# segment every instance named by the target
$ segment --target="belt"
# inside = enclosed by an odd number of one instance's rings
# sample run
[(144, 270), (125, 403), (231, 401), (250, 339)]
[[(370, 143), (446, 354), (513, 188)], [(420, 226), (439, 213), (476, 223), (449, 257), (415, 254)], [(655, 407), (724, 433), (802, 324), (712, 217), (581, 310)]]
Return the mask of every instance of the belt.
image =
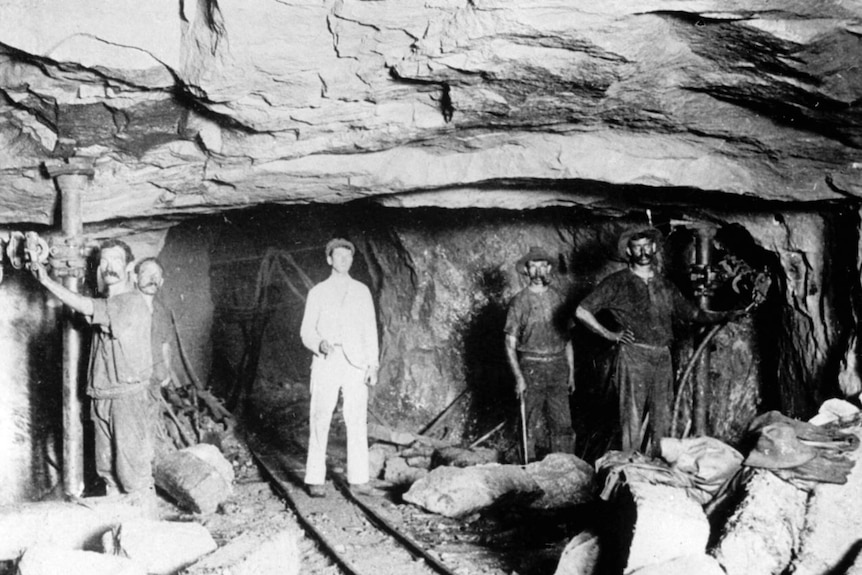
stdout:
[(131, 382), (124, 382), (119, 385), (109, 387), (95, 388), (90, 388), (89, 393), (90, 397), (94, 399), (113, 399), (128, 396), (147, 389), (149, 385), (149, 381), (135, 381)]
[(519, 359), (527, 361), (544, 362), (550, 362), (560, 360), (565, 358), (565, 355), (560, 353), (551, 355), (547, 354), (539, 354), (527, 352), (523, 352), (519, 354)]
[(656, 350), (666, 350), (670, 347), (667, 345), (653, 345), (642, 343), (635, 342), (626, 345), (630, 345), (647, 349)]

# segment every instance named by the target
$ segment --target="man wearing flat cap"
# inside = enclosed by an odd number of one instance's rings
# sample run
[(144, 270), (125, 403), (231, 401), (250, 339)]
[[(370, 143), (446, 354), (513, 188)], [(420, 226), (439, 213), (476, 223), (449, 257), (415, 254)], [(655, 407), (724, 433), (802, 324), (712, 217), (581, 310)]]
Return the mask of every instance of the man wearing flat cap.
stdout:
[[(618, 393), (623, 452), (641, 450), (645, 434), (644, 422), (648, 412), (653, 452), (658, 452), (660, 438), (670, 436), (673, 394), (673, 371), (670, 346), (673, 340), (673, 320), (703, 323), (713, 323), (728, 317), (728, 313), (703, 311), (686, 299), (675, 285), (663, 276), (656, 265), (662, 233), (652, 226), (640, 226), (624, 231), (619, 238), (618, 250), (628, 263), (627, 267), (606, 277), (576, 308), (576, 317), (595, 333), (616, 345), (616, 355), (610, 373), (611, 382)], [(603, 310), (608, 312), (613, 322), (609, 327), (601, 323), (594, 315)]]
[(354, 491), (364, 493), (368, 491), (369, 469), (367, 431), (367, 404), (369, 389), (377, 383), (379, 349), (375, 309), (370, 291), (364, 284), (350, 277), (349, 273), (355, 251), (354, 245), (348, 240), (336, 238), (327, 243), (325, 250), (327, 262), (331, 268), (331, 276), (309, 290), (300, 330), (302, 342), (313, 354), (311, 373), (311, 398), (309, 418), (309, 442), (305, 478), (309, 494), (314, 497), (323, 497), (326, 471), (325, 459), (330, 424), (340, 391), (343, 398), (343, 414), (347, 432), (347, 478)]
[(574, 439), (568, 395), (574, 391), (574, 362), (564, 295), (550, 284), (553, 257), (544, 250), (534, 246), (517, 262), (517, 270), (528, 277), (529, 285), (513, 297), (509, 305), (505, 327), (505, 343), (507, 359), (515, 378), (517, 395), (525, 404), (527, 435), (527, 458), (533, 461), (538, 453), (574, 453)]

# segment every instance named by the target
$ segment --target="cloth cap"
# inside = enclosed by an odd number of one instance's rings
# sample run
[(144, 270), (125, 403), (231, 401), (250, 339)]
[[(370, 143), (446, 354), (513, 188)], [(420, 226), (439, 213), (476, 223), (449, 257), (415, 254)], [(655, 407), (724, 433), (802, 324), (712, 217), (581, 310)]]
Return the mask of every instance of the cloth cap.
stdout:
[(783, 423), (772, 423), (762, 428), (756, 445), (744, 462), (746, 466), (774, 469), (784, 469), (796, 467), (813, 459), (817, 454), (816, 449), (799, 441), (793, 426)]
[(552, 263), (555, 259), (546, 251), (538, 246), (532, 246), (527, 253), (517, 262), (516, 267), (517, 271), (521, 273), (526, 273), (526, 266), (531, 261), (538, 261), (543, 260)]
[(647, 237), (658, 244), (662, 241), (663, 235), (661, 231), (654, 227), (646, 225), (642, 225), (628, 229), (621, 233), (618, 242), (618, 254), (624, 261), (628, 259), (627, 251), (628, 245), (631, 239), (637, 236), (642, 236)]
[(352, 254), (356, 253), (355, 252), (355, 247), (353, 243), (348, 240), (341, 238), (334, 238), (327, 243), (325, 249), (326, 256), (329, 257), (334, 249), (341, 247), (349, 249)]

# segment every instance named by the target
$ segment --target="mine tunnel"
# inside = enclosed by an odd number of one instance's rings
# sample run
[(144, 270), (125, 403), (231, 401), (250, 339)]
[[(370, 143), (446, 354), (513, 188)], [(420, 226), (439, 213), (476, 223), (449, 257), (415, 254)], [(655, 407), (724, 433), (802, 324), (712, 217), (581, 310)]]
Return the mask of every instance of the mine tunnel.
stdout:
[[(0, 25), (0, 575), (152, 573), (575, 574), (857, 575), (862, 572), (862, 492), (859, 345), (862, 166), (860, 9), (843, 2), (794, 3), (576, 2), (325, 0), (318, 2), (67, 2), (62, 16), (45, 3), (7, 0)], [(362, 349), (351, 339), (362, 315)]]
[[(515, 264), (530, 246), (543, 246), (553, 257), (552, 281), (566, 296), (565, 311), (575, 351), (575, 389), (569, 404), (575, 436), (574, 455), (593, 466), (605, 453), (620, 449), (615, 392), (602, 374), (603, 364), (614, 348), (573, 319), (578, 302), (612, 271), (626, 266), (616, 244), (621, 231), (649, 219), (662, 232), (661, 267), (692, 301), (705, 284), (695, 253), (704, 229), (711, 244), (709, 303), (714, 310), (739, 309), (751, 303), (753, 278), (768, 277), (771, 282), (752, 311), (711, 331), (708, 326), (678, 325), (673, 351), (676, 378), (675, 437), (708, 436), (744, 450), (750, 447), (747, 427), (758, 414), (775, 410), (794, 418), (809, 418), (827, 398), (842, 396), (841, 379), (851, 347), (853, 296), (858, 287), (853, 253), (839, 247), (856, 243), (858, 215), (849, 205), (827, 204), (801, 209), (761, 202), (736, 205), (655, 205), (641, 200), (600, 210), (561, 207), (514, 210), (486, 208), (393, 208), (366, 201), (335, 206), (265, 206), (191, 218), (177, 224), (124, 236), (137, 255), (157, 254), (165, 270), (165, 284), (159, 296), (172, 315), (176, 382), (171, 386), (189, 407), (189, 391), (200, 386), (239, 423), (226, 425), (197, 397), (194, 414), (177, 410), (181, 423), (165, 419), (167, 451), (182, 447), (177, 431), (197, 442), (221, 445), (225, 435), (242, 438), (246, 432), (281, 448), (303, 449), (306, 443), (311, 355), (298, 336), (308, 289), (331, 274), (323, 249), (332, 237), (348, 238), (357, 248), (351, 276), (369, 286), (375, 304), (380, 337), (380, 376), (369, 406), (372, 446), (387, 444), (375, 427), (431, 436), (440, 443), (467, 446), (479, 439), (498, 465), (522, 464), (517, 396), (503, 344), (507, 305), (527, 280)], [(7, 504), (62, 498), (63, 438), (61, 305), (42, 291), (29, 270), (9, 268), (0, 289), (5, 301), (4, 330), (7, 446), (3, 496)], [(84, 496), (102, 495), (92, 464), (91, 429), (84, 425)], [(373, 481), (396, 500), (410, 485), (403, 475), (386, 482), (382, 467)], [(333, 424), (333, 444), (343, 439), (338, 413)], [(697, 373), (698, 359), (708, 350), (705, 372)], [(413, 481), (429, 470), (419, 468), (407, 476)], [(701, 385), (703, 398), (693, 397)]]

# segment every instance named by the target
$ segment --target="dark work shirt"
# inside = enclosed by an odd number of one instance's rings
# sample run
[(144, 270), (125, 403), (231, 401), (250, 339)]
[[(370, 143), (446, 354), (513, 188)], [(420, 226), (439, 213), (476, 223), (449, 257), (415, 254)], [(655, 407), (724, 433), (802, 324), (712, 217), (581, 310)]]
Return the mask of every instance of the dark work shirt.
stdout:
[(94, 313), (89, 320), (94, 327), (90, 363), (90, 377), (87, 394), (96, 399), (116, 397), (141, 388), (149, 383), (152, 372), (151, 337), (152, 316), (143, 295), (135, 290), (102, 299), (93, 299)]
[(153, 299), (151, 351), (153, 363), (153, 378), (160, 383), (170, 376), (169, 370), (169, 366), (165, 364), (163, 352), (163, 345), (171, 341), (172, 331), (172, 323), (170, 313), (160, 299), (157, 297)]
[(581, 301), (580, 306), (595, 315), (598, 311), (607, 310), (622, 329), (629, 329), (633, 332), (636, 343), (659, 346), (669, 345), (673, 337), (673, 320), (704, 322), (708, 320), (704, 313), (682, 295), (678, 288), (666, 278), (657, 273), (648, 281), (638, 276), (627, 267), (610, 275), (600, 282), (596, 289)]
[(561, 353), (565, 350), (568, 339), (565, 321), (562, 322), (564, 298), (560, 292), (551, 286), (543, 292), (537, 293), (526, 288), (513, 297), (509, 305), (504, 332), (517, 338), (517, 351), (550, 355)]

